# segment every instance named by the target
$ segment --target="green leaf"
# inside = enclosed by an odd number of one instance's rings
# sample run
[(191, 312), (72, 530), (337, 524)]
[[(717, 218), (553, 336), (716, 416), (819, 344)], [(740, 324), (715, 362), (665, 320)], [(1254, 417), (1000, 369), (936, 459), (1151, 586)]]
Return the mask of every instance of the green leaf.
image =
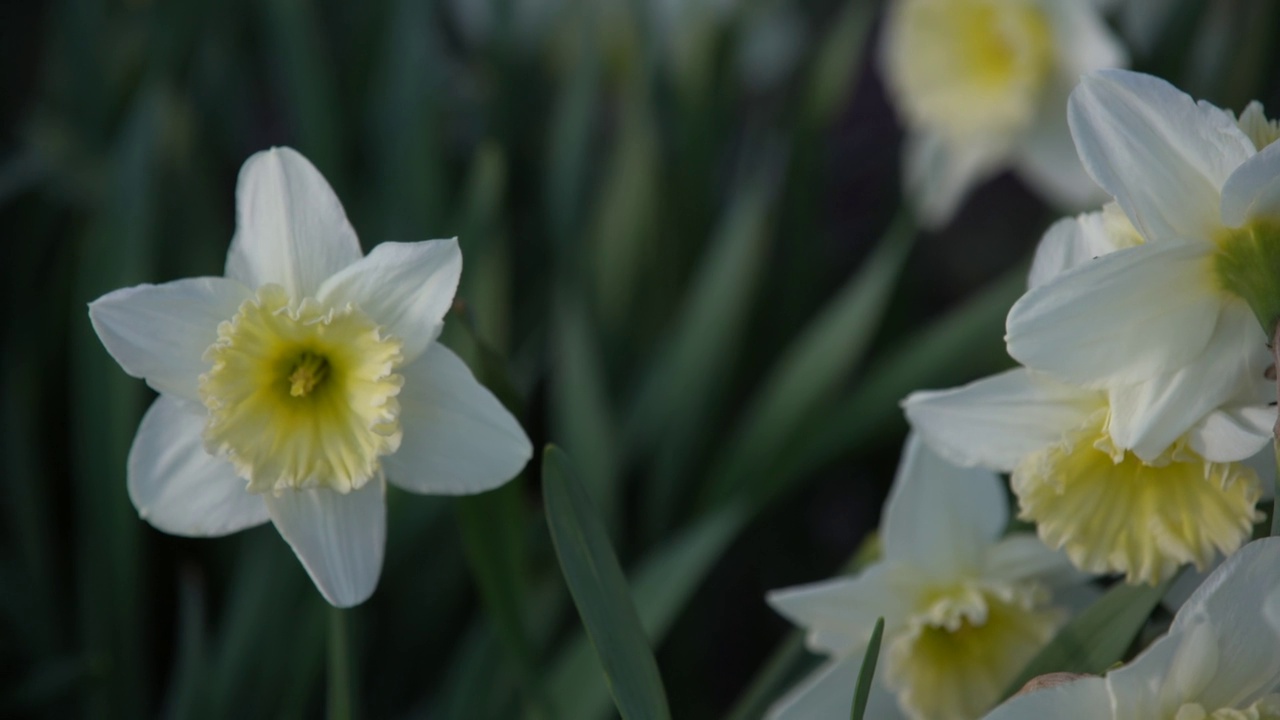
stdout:
[(625, 578), (589, 498), (572, 473), (567, 456), (555, 446), (547, 446), (543, 456), (543, 487), (547, 522), (563, 574), (587, 632), (594, 646), (616, 706), (625, 720), (670, 718), (665, 690)]
[(851, 710), (851, 720), (863, 720), (879, 655), (880, 648), (884, 627), (884, 617), (878, 618), (865, 653), (859, 673)]
[(1067, 672), (1099, 675), (1121, 660), (1174, 579), (1170, 578), (1157, 586), (1116, 584), (1106, 594), (1062, 628), (1055, 637), (1024, 669), (1015, 681), (1006, 688), (1005, 697), (1011, 696), (1032, 678), (1051, 672)]
[(833, 28), (822, 41), (810, 76), (805, 108), (808, 122), (821, 125), (828, 121), (853, 91), (854, 81), (859, 75), (865, 42), (872, 25), (877, 3), (866, 0), (846, 0), (842, 11), (835, 21)]
[(713, 466), (707, 499), (712, 506), (743, 490), (754, 497), (766, 492), (751, 485), (770, 485), (774, 478), (764, 471), (806, 418), (827, 414), (818, 411), (827, 404), (866, 353), (882, 319), (916, 234), (912, 221), (903, 213), (891, 226), (874, 253), (788, 348), (768, 376), (731, 441), (724, 446)]
[[(740, 506), (730, 506), (697, 521), (648, 554), (633, 573), (633, 596), (644, 630), (652, 641), (660, 642), (714, 564), (745, 525), (748, 518)], [(580, 634), (569, 642), (548, 677), (549, 692), (562, 717), (591, 718), (599, 716), (607, 707), (608, 693), (594, 671), (591, 645), (587, 638)]]

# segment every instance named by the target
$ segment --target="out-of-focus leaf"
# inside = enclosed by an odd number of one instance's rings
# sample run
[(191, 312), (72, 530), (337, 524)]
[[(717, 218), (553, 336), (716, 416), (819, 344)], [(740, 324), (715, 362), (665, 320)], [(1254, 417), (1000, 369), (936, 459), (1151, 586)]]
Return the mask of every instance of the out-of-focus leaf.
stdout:
[(819, 413), (863, 357), (879, 325), (916, 234), (913, 223), (904, 214), (894, 222), (874, 253), (788, 348), (772, 370), (730, 442), (724, 446), (712, 469), (708, 497), (710, 504), (719, 503), (738, 491), (758, 497), (766, 493), (751, 487), (754, 483), (767, 485), (774, 481), (767, 468), (801, 423)]
[(851, 720), (863, 720), (879, 655), (884, 628), (884, 618), (880, 617), (877, 621), (865, 652), (862, 664), (859, 672), (851, 709)]
[(1091, 606), (1067, 623), (1054, 638), (1024, 669), (1017, 679), (1006, 688), (1005, 697), (1011, 696), (1032, 678), (1051, 672), (1067, 672), (1099, 675), (1121, 660), (1172, 582), (1172, 577), (1156, 586), (1117, 584)]
[(206, 717), (207, 706), (204, 699), (207, 658), (205, 624), (205, 605), (203, 580), (193, 569), (189, 569), (180, 576), (178, 592), (178, 626), (176, 636), (175, 661), (166, 699), (164, 716), (174, 718), (191, 718)]
[(543, 456), (543, 488), (547, 521), (562, 571), (584, 626), (597, 653), (612, 696), (623, 718), (630, 720), (670, 718), (665, 690), (644, 629), (636, 610), (628, 584), (589, 497), (575, 478), (567, 456), (555, 446), (547, 446)]
[(805, 100), (807, 120), (814, 125), (823, 125), (841, 108), (844, 101), (853, 91), (854, 82), (861, 70), (865, 42), (869, 35), (877, 4), (868, 0), (845, 0), (844, 6), (831, 29), (824, 38), (812, 68)]
[(596, 105), (600, 90), (601, 70), (591, 20), (594, 16), (593, 3), (579, 3), (580, 15), (577, 19), (580, 49), (566, 85), (561, 89), (553, 110), (547, 159), (546, 202), (552, 236), (561, 250), (562, 262), (569, 262), (568, 249), (572, 246), (581, 221), (581, 207), (588, 177), (589, 156), (594, 132)]
[(75, 299), (71, 309), (72, 437), (78, 571), (77, 594), (89, 652), (105, 673), (93, 689), (91, 714), (97, 717), (137, 717), (149, 714), (150, 692), (146, 665), (137, 661), (146, 646), (144, 617), (149, 615), (142, 587), (141, 523), (127, 496), (125, 481), (126, 456), (142, 410), (142, 384), (124, 374), (105, 352), (91, 328), (84, 304), (109, 291), (153, 279), (157, 174), (157, 140), (161, 134), (161, 92), (155, 87), (142, 90), (127, 116), (111, 158), (104, 205), (84, 237), (77, 260)]
[(660, 219), (656, 217), (661, 154), (657, 129), (642, 90), (634, 85), (622, 108), (621, 125), (599, 197), (592, 229), (594, 258), (595, 295), (599, 300), (599, 315), (608, 326), (617, 327), (624, 319), (624, 313), (631, 303), (636, 284), (643, 276), (644, 259), (642, 255), (653, 232), (659, 227)]
[[(715, 562), (746, 523), (747, 516), (739, 506), (728, 506), (697, 521), (648, 554), (633, 573), (632, 594), (644, 630), (654, 645), (658, 645)], [(567, 645), (548, 675), (548, 689), (554, 707), (565, 717), (588, 719), (598, 717), (607, 709), (608, 692), (595, 669), (592, 649), (587, 637), (579, 632)]]
[(522, 534), (526, 523), (521, 508), (521, 483), (517, 479), (497, 489), (479, 495), (459, 497), (454, 503), (466, 553), (482, 599), (492, 619), (498, 635), (511, 657), (525, 691), (536, 704), (539, 693), (538, 672), (524, 612), (528, 602), (528, 595)]
[(501, 220), (507, 180), (506, 156), (498, 144), (486, 142), (479, 147), (473, 157), (463, 198), (463, 209), (458, 223), (459, 243), (465, 258), (459, 296), (465, 302), (467, 315), (474, 326), (474, 332), (485, 345), (503, 352), (507, 349), (510, 308), (510, 265), (507, 248), (501, 241)]
[(28, 715), (36, 715), (43, 705), (70, 693), (85, 682), (94, 669), (89, 661), (82, 657), (63, 657), (27, 667), (14, 683), (0, 688), (0, 715), (7, 717), (20, 717)]
[(272, 59), (279, 65), (275, 68), (280, 96), (285, 98), (298, 139), (298, 149), (326, 174), (331, 183), (337, 183), (343, 177), (335, 171), (342, 167), (341, 147), (341, 128), (337, 90), (333, 84), (337, 75), (326, 61), (326, 54), (320, 43), (322, 36), (311, 0), (268, 0), (261, 4)]
[(430, 4), (408, 0), (394, 0), (387, 11), (386, 28), (366, 119), (371, 131), (366, 136), (378, 181), (376, 213), (370, 218), (381, 235), (365, 238), (365, 242), (387, 240), (422, 241), (444, 225), (449, 207), (442, 144), (444, 133), (440, 107), (445, 61), (438, 48), (439, 42)]
[(554, 355), (552, 359), (554, 375), (551, 383), (553, 434), (575, 458), (585, 477), (584, 485), (599, 511), (606, 528), (617, 533), (620, 513), (617, 440), (614, 434), (615, 423), (605, 380), (603, 358), (587, 312), (578, 296), (566, 290), (557, 304), (553, 341)]
[(791, 484), (793, 479), (875, 438), (899, 433), (904, 424), (898, 402), (913, 390), (952, 385), (1000, 369), (1011, 363), (1003, 347), (1004, 320), (1010, 307), (1026, 289), (1026, 266), (1021, 263), (960, 307), (935, 320), (884, 353), (870, 365), (853, 391), (821, 417), (809, 418), (795, 436), (798, 441), (784, 452), (760, 489), (759, 502)]

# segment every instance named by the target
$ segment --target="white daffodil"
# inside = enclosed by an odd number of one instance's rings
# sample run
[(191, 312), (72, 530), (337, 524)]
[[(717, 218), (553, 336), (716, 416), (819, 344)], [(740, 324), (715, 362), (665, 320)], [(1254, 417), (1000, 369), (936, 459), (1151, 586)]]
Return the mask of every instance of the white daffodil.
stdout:
[(1103, 22), (1095, 4), (1087, 0), (894, 0), (888, 11), (881, 48), (881, 63), (890, 95), (907, 129), (904, 169), (905, 185), (922, 219), (929, 225), (942, 225), (952, 216), (970, 187), (1012, 166), (1043, 195), (1062, 205), (1077, 209), (1097, 201), (1101, 194), (1079, 165), (1063, 112), (1067, 95), (1083, 72), (1127, 64), (1126, 52)]
[(1280, 538), (1269, 538), (1248, 544), (1219, 567), (1178, 612), (1169, 631), (1130, 663), (1101, 677), (1089, 677), (1014, 697), (987, 715), (987, 720), (1251, 720), (1280, 720), (1280, 632), (1265, 616), (1273, 612), (1280, 587)]
[[(1267, 343), (1259, 322), (1269, 329), (1280, 316), (1280, 286), (1271, 270), (1280, 263), (1280, 143), (1273, 143), (1278, 131), (1254, 103), (1237, 120), (1232, 114), (1191, 98), (1160, 79), (1112, 69), (1087, 75), (1070, 99), (1069, 114), (1072, 131), (1086, 169), (1115, 199), (1144, 241), (1080, 264), (1032, 289), (1013, 306), (1008, 319), (1009, 354), (1028, 366), (1092, 388), (1146, 382), (1153, 392), (1131, 398), (1135, 416), (1164, 418), (1170, 425), (1193, 424), (1201, 411), (1223, 401), (1230, 380), (1211, 368), (1226, 368)], [(1167, 378), (1167, 382), (1150, 385), (1153, 378)]]
[(227, 258), (226, 277), (202, 277), (116, 290), (91, 303), (89, 313), (98, 337), (122, 368), (160, 393), (142, 421), (128, 458), (128, 492), (141, 517), (163, 532), (191, 536), (219, 536), (271, 521), (294, 550), (325, 599), (338, 607), (359, 604), (374, 591), (381, 569), (385, 536), (385, 481), (420, 493), (465, 494), (488, 490), (514, 477), (531, 457), (531, 445), (519, 424), (453, 353), (436, 342), (459, 280), (462, 259), (455, 240), (381, 244), (365, 257), (336, 195), (318, 171), (295, 150), (280, 147), (251, 156), (242, 167), (237, 188), (237, 228)]
[(1007, 521), (1007, 502), (1001, 482), (992, 472), (949, 465), (914, 436), (909, 438), (882, 519), (883, 559), (855, 576), (770, 592), (767, 600), (779, 612), (806, 629), (808, 647), (831, 658), (809, 678), (771, 708), (768, 718), (810, 720), (848, 717), (859, 668), (876, 618), (885, 617), (882, 653), (866, 716), (882, 720), (906, 717), (915, 720), (973, 720), (989, 709), (1030, 659), (1050, 640), (1068, 613), (1052, 604), (1052, 592), (1084, 581), (1061, 554), (1051, 551), (1030, 534), (1013, 534), (1001, 540)]
[(1122, 572), (1130, 582), (1157, 583), (1185, 564), (1206, 568), (1218, 553), (1231, 554), (1246, 541), (1260, 516), (1255, 506), (1262, 492), (1257, 472), (1238, 459), (1256, 454), (1266, 442), (1268, 423), (1274, 421), (1274, 411), (1245, 404), (1215, 410), (1149, 463), (1117, 443), (1109, 428), (1114, 409), (1109, 393), (1066, 384), (1020, 367), (952, 390), (915, 392), (903, 403), (909, 420), (930, 446), (952, 462), (1010, 473), (1022, 520), (1035, 521), (1039, 535), (1050, 547), (1063, 548), (1076, 566), (1090, 573)]

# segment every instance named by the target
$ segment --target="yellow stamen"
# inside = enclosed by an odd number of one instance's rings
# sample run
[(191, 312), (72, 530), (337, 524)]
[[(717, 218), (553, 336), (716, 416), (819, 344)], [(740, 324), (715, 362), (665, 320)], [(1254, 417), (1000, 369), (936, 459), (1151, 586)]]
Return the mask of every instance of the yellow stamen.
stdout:
[(326, 377), (329, 369), (328, 362), (324, 357), (306, 350), (299, 358), (289, 378), (291, 384), (290, 393), (293, 397), (303, 397), (311, 393)]

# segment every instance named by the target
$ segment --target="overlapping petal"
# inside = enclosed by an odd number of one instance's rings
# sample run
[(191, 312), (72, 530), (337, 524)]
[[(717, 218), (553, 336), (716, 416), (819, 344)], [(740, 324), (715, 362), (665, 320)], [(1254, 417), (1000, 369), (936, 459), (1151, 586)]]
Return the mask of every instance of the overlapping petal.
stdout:
[(1102, 70), (1085, 76), (1071, 96), (1067, 109), (1070, 127), (1083, 164), (1096, 181), (1115, 198), (1149, 242), (1164, 242), (1179, 239), (1210, 239), (1220, 225), (1219, 196), (1230, 174), (1256, 151), (1230, 114), (1206, 103), (1199, 103), (1163, 80), (1147, 75), (1120, 70)]
[(254, 288), (270, 283), (282, 285), (295, 301), (314, 296), (324, 280), (362, 257), (362, 252), (356, 235), (347, 219), (341, 203), (325, 179), (309, 160), (290, 148), (278, 147), (254, 154), (242, 165), (236, 190), (237, 228), (227, 257), (226, 276)]
[(929, 448), (918, 435), (912, 434), (907, 439), (895, 481), (886, 505), (881, 525), (886, 560), (909, 566), (938, 583), (944, 583), (949, 579), (975, 575), (982, 567), (985, 551), (1002, 535), (1008, 519), (1007, 501), (1001, 483), (994, 473), (984, 468), (963, 468), (949, 463)]
[(1273, 143), (1243, 163), (1227, 180), (1222, 189), (1221, 206), (1221, 223), (1227, 227), (1241, 227), (1253, 220), (1268, 220), (1280, 226), (1280, 143)]
[(439, 334), (445, 314), (451, 307), (461, 274), (462, 260), (456, 239), (409, 243), (382, 242), (367, 256), (349, 265), (322, 283), (316, 295), (319, 301), (333, 307), (342, 307), (351, 302), (404, 342), (402, 353), (407, 364), (416, 359)]
[(250, 290), (234, 280), (212, 277), (197, 277), (156, 285), (141, 285), (114, 291), (95, 300), (89, 306), (90, 319), (98, 336), (110, 354), (129, 375), (145, 379), (154, 390), (199, 404), (198, 377), (210, 368), (202, 356), (216, 338), (218, 324), (234, 316), (240, 304), (253, 295)]
[(419, 359), (401, 370), (406, 382), (399, 395), (403, 436), (399, 451), (385, 458), (384, 463), (392, 483), (415, 492), (454, 495), (477, 493), (494, 488), (515, 476), (533, 455), (531, 443), (514, 417), (492, 394), (477, 381), (463, 362), (451, 350), (433, 342)]
[(1175, 371), (1201, 356), (1214, 331), (1221, 310), (1222, 296), (1214, 285), (1211, 270), (1212, 246), (1201, 243), (1146, 244), (1118, 251), (1079, 266), (1027, 291), (1013, 306), (1007, 320), (1008, 353), (1029, 368), (1053, 373), (1072, 382), (1099, 387), (1112, 382), (1133, 383)]
[(237, 476), (229, 462), (209, 455), (204, 449), (201, 435), (204, 425), (204, 417), (170, 397), (160, 396), (152, 405), (143, 418), (129, 453), (127, 486), (130, 498), (141, 517), (158, 529), (171, 534), (185, 536), (220, 536), (258, 525), (268, 520), (267, 508), (262, 496), (246, 492), (246, 481)]
[(381, 572), (386, 532), (385, 482), (376, 479), (360, 489), (344, 494), (326, 488), (284, 491), (277, 495), (269, 493), (262, 495), (274, 525), (291, 547), (326, 600), (337, 607), (349, 607), (364, 602), (375, 589)]
[(961, 466), (979, 466), (1010, 473), (1024, 457), (1060, 440), (1065, 431), (1078, 427), (1106, 402), (1103, 394), (1058, 382), (1047, 376), (1018, 368), (976, 381), (965, 386), (943, 391), (920, 391), (911, 394), (903, 403), (906, 414), (912, 425), (937, 453)]

